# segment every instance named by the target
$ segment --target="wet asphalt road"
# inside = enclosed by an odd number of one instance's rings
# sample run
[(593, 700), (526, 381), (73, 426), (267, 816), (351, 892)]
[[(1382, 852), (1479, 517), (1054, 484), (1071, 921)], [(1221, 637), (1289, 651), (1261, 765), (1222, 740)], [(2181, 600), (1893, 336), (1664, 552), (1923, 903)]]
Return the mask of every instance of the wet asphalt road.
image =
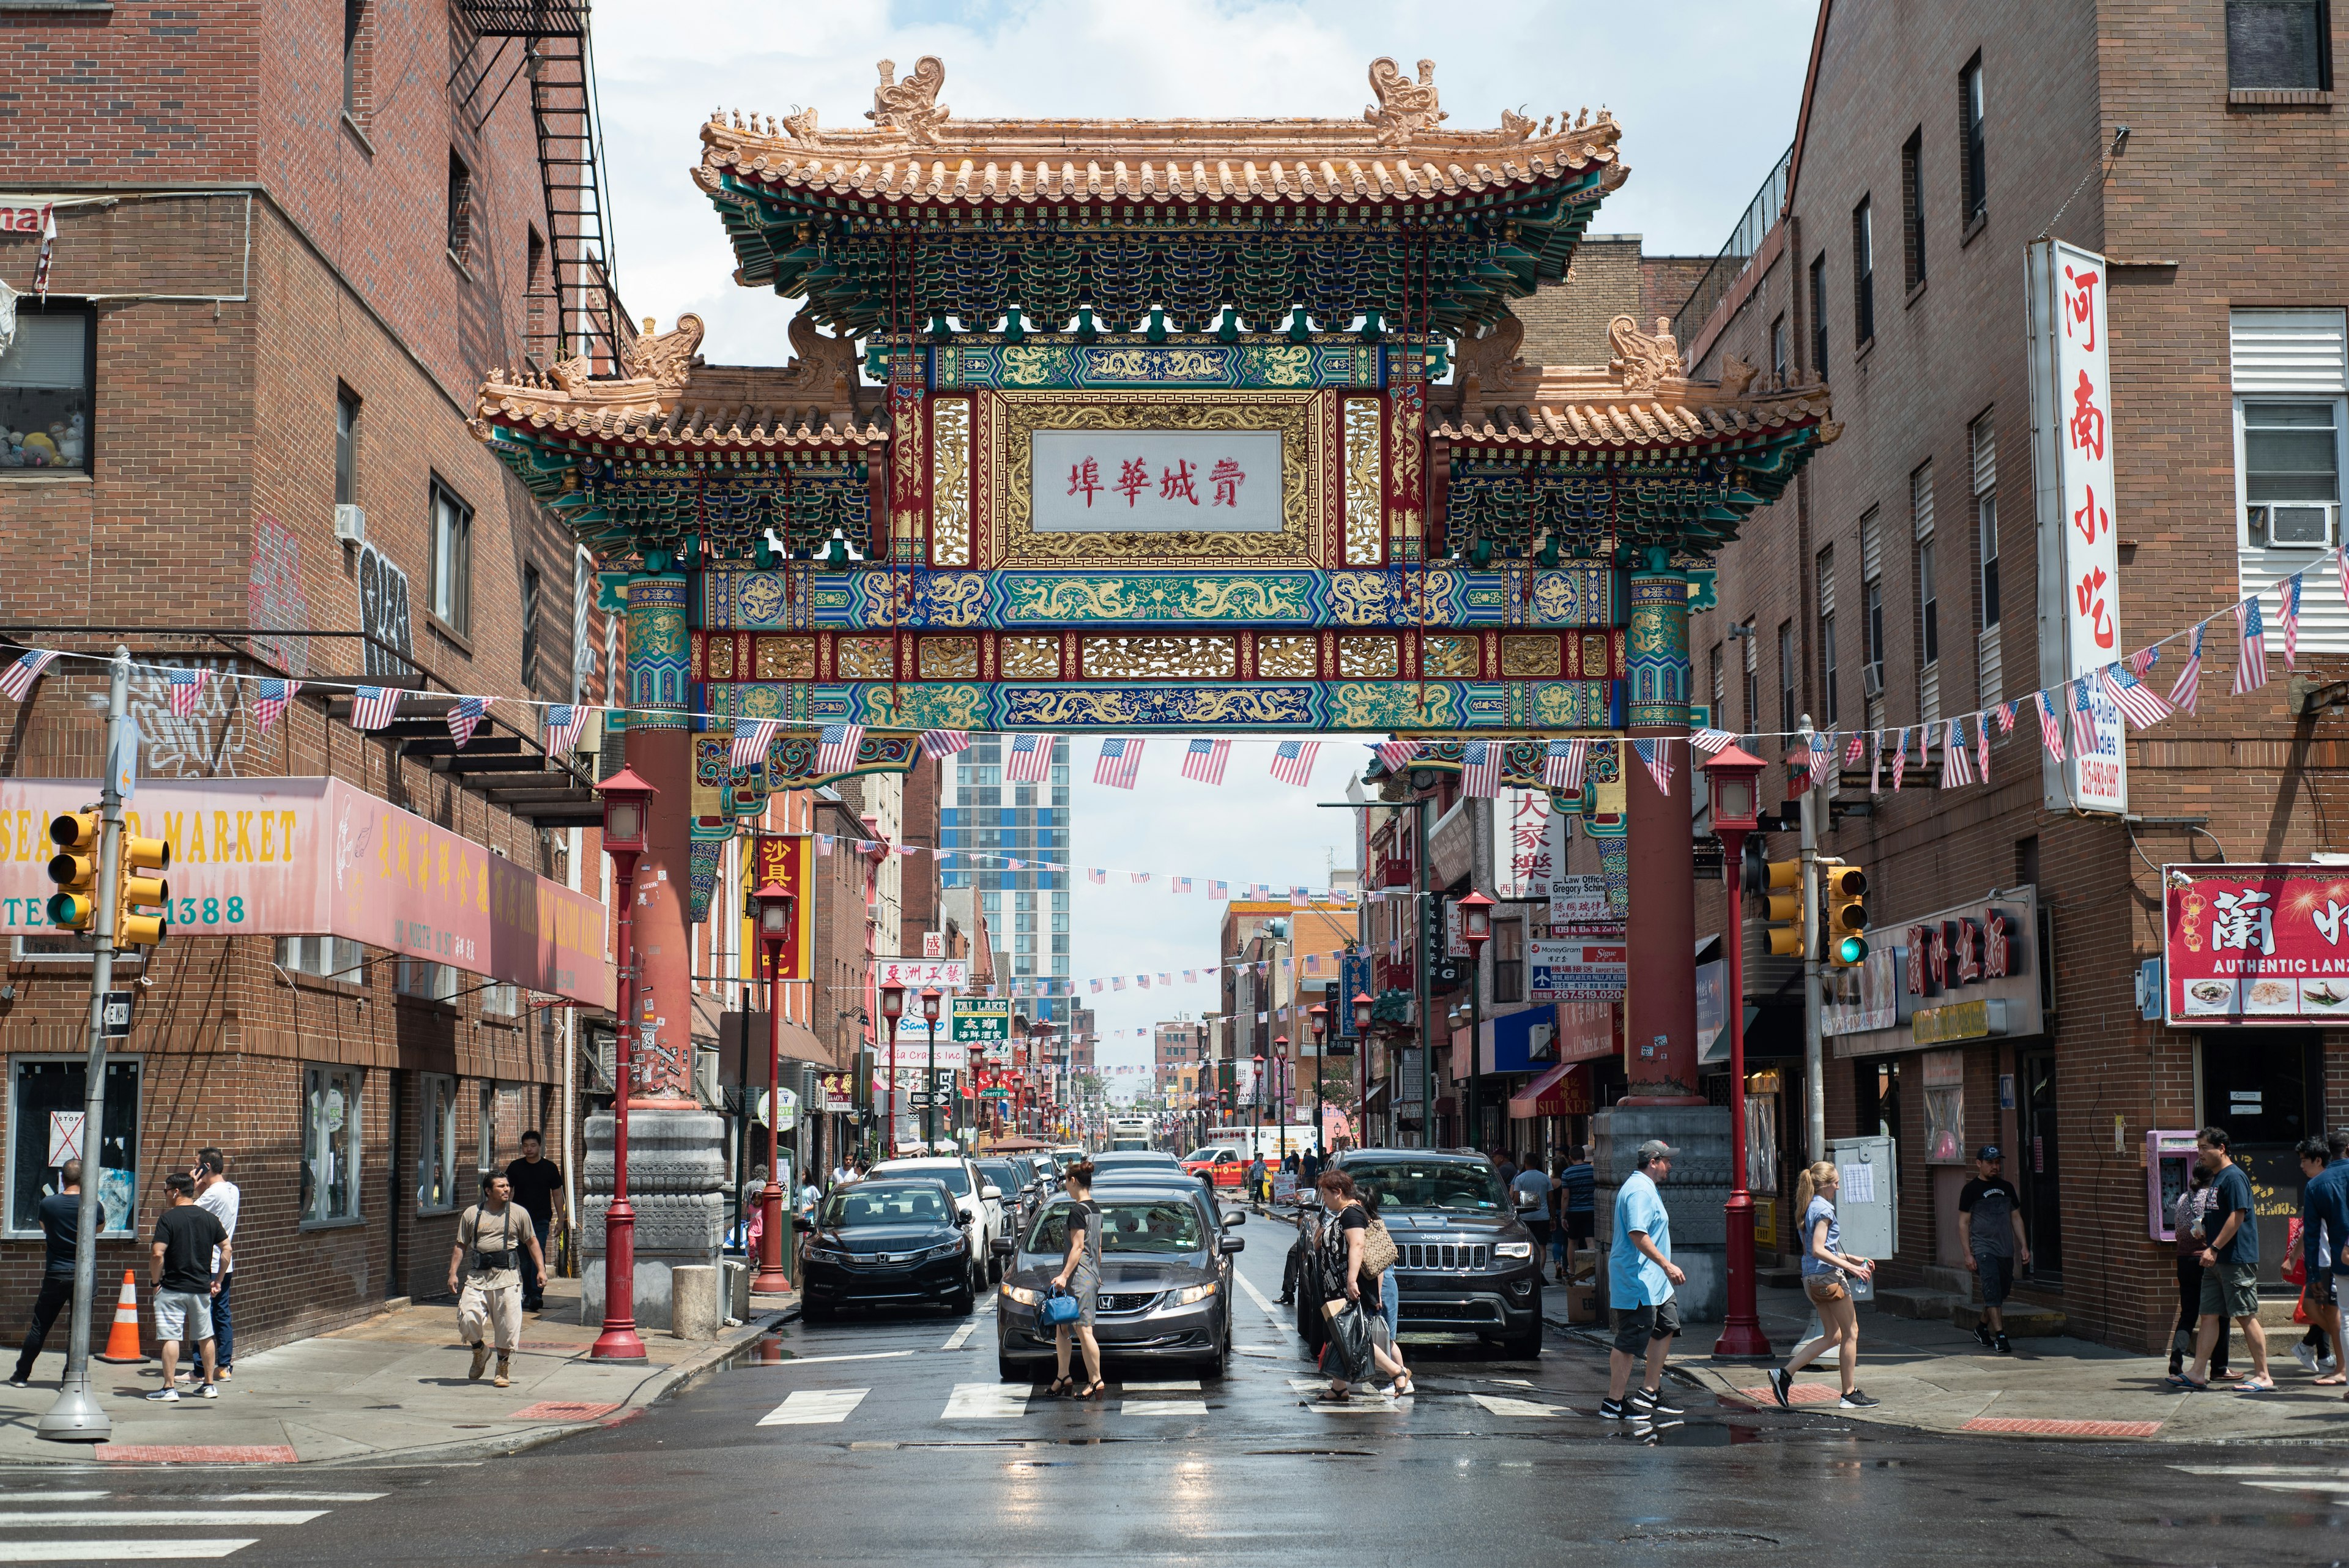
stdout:
[[(2331, 1448), (2195, 1449), (1944, 1438), (1856, 1427), (1827, 1413), (1751, 1412), (1682, 1389), (1685, 1420), (1639, 1437), (1599, 1420), (1604, 1355), (1555, 1334), (1538, 1359), (1509, 1361), (1480, 1346), (1405, 1344), (1420, 1378), (1415, 1399), (1337, 1410), (1313, 1407), (1294, 1336), (1262, 1303), (1276, 1293), (1288, 1231), (1251, 1217), (1230, 1375), (1189, 1386), (1187, 1371), (1112, 1366), (1110, 1397), (1082, 1405), (998, 1386), (991, 1304), (968, 1322), (916, 1314), (783, 1331), (783, 1363), (737, 1366), (624, 1424), (518, 1456), (458, 1466), (106, 1472), (8, 1480), (0, 1511), (0, 1563), (26, 1560), (29, 1542), (79, 1535), (81, 1562), (193, 1561), (165, 1543), (248, 1542), (226, 1556), (234, 1564), (856, 1563), (1300, 1564), (1714, 1563), (1751, 1557), (1792, 1563), (2302, 1563), (2349, 1560), (2349, 1453)], [(82, 1511), (95, 1522), (72, 1532), (41, 1528), (25, 1517)]]

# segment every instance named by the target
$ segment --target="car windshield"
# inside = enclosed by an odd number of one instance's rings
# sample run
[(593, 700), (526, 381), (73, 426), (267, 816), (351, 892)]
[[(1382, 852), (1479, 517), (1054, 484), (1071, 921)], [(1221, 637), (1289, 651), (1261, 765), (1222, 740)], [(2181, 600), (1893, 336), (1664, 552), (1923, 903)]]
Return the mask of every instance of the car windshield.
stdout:
[[(1206, 1226), (1196, 1203), (1189, 1199), (1101, 1200), (1102, 1247), (1106, 1253), (1184, 1253), (1199, 1251), (1205, 1245)], [(1059, 1202), (1047, 1209), (1032, 1227), (1028, 1241), (1029, 1251), (1066, 1256), (1069, 1203)]]
[(904, 1226), (921, 1223), (943, 1225), (948, 1222), (948, 1205), (938, 1187), (931, 1182), (890, 1184), (869, 1180), (833, 1193), (827, 1199), (820, 1220), (824, 1227), (844, 1230), (883, 1226)]
[(932, 1167), (903, 1168), (879, 1170), (876, 1175), (918, 1175), (944, 1182), (949, 1189), (958, 1197), (969, 1196), (972, 1190), (968, 1171), (960, 1163)]
[(1007, 1161), (990, 1161), (980, 1164), (979, 1169), (984, 1179), (999, 1188), (1003, 1194), (1010, 1195), (1025, 1185), (1012, 1164)]
[(1482, 1163), (1397, 1160), (1347, 1161), (1344, 1171), (1376, 1195), (1381, 1209), (1417, 1210), (1495, 1213), (1507, 1207), (1496, 1170)]
[(1236, 1158), (1231, 1150), (1220, 1146), (1210, 1146), (1194, 1151), (1184, 1157), (1184, 1163), (1208, 1162), (1227, 1162)]
[(1174, 1168), (1177, 1163), (1172, 1156), (1158, 1152), (1138, 1152), (1134, 1153), (1114, 1153), (1098, 1157), (1093, 1162), (1097, 1169), (1161, 1168)]

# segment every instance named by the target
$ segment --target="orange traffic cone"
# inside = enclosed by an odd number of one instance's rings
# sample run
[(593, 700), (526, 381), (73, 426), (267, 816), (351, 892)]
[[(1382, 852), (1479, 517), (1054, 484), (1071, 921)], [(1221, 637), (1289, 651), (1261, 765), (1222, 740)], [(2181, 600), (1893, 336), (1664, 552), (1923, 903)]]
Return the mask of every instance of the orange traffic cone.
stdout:
[(97, 1355), (100, 1361), (118, 1364), (140, 1364), (150, 1359), (140, 1350), (137, 1293), (133, 1271), (125, 1269), (121, 1290), (106, 1348)]

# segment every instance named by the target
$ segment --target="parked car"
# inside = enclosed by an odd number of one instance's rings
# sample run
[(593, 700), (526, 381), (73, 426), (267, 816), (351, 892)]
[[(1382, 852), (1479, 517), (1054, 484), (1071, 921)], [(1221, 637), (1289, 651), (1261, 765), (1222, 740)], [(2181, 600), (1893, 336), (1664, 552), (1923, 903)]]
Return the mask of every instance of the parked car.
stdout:
[(802, 1251), (802, 1319), (811, 1323), (829, 1320), (842, 1306), (941, 1304), (957, 1317), (970, 1314), (984, 1275), (968, 1256), (972, 1221), (943, 1181), (931, 1177), (896, 1179), (876, 1176), (829, 1193), (812, 1215), (794, 1216), (793, 1228), (805, 1237)]
[(1180, 1179), (1184, 1174), (1181, 1165), (1173, 1155), (1162, 1151), (1139, 1150), (1107, 1152), (1092, 1157), (1096, 1182), (1112, 1174), (1133, 1171), (1154, 1171), (1169, 1180)]
[(1007, 1233), (1017, 1234), (1027, 1226), (1044, 1190), (1031, 1166), (1016, 1157), (981, 1157), (975, 1162), (983, 1179), (1004, 1193), (1001, 1202), (1008, 1215)]
[(909, 1175), (931, 1176), (944, 1182), (955, 1198), (957, 1207), (973, 1220), (969, 1240), (978, 1286), (982, 1289), (1000, 1274), (993, 1251), (993, 1241), (1010, 1233), (1000, 1188), (982, 1179), (974, 1161), (967, 1157), (930, 1157), (885, 1161), (872, 1168), (866, 1179)]
[[(1178, 1174), (1154, 1181), (1133, 1178), (1094, 1189), (1092, 1199), (1102, 1210), (1102, 1260), (1094, 1329), (1105, 1359), (1182, 1360), (1220, 1376), (1227, 1364), (1232, 1336), (1233, 1255), (1244, 1248), (1244, 1239), (1229, 1233), (1246, 1216), (1222, 1216), (1200, 1185)], [(1039, 1307), (1067, 1254), (1070, 1199), (1055, 1196), (1021, 1235), (999, 1244), (1007, 1262), (998, 1299), (999, 1376), (1009, 1383), (1030, 1377), (1053, 1358), (1053, 1334), (1039, 1324)]]
[[(1529, 1231), (1521, 1223), (1493, 1165), (1484, 1155), (1375, 1148), (1348, 1151), (1337, 1157), (1335, 1166), (1378, 1197), (1381, 1216), (1400, 1254), (1396, 1271), (1400, 1328), (1475, 1333), (1516, 1356), (1537, 1355), (1543, 1338), (1541, 1258)], [(1318, 1325), (1308, 1326), (1300, 1314), (1299, 1332), (1318, 1342)]]

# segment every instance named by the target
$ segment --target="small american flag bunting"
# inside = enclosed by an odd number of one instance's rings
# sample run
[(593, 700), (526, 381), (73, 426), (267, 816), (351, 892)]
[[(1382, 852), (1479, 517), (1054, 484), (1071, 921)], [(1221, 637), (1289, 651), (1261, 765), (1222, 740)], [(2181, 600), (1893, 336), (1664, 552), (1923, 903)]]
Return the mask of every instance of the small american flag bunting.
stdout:
[(2097, 729), (2089, 681), (2084, 678), (2073, 682), (2067, 689), (2071, 693), (2073, 742), (2074, 755), (2080, 758), (2089, 757), (2096, 751), (2098, 741)]
[(864, 736), (863, 726), (852, 723), (824, 725), (820, 732), (816, 766), (820, 774), (844, 774), (854, 770)]
[(1311, 774), (1319, 751), (1319, 742), (1291, 741), (1283, 741), (1277, 746), (1269, 769), (1272, 778), (1300, 787), (1309, 786)]
[(399, 688), (363, 686), (354, 690), (350, 721), (353, 727), (364, 731), (378, 731), (387, 727), (393, 720), (401, 691)]
[(19, 703), (25, 700), (36, 681), (60, 655), (56, 650), (35, 650), (25, 653), (11, 664), (5, 674), (0, 676), (0, 691)]
[(2302, 574), (2296, 573), (2286, 581), (2280, 594), (2285, 666), (2288, 671), (2295, 668), (2302, 581)]
[(1022, 733), (1013, 736), (1008, 748), (1005, 776), (1009, 783), (1042, 783), (1049, 776), (1056, 738), (1049, 734)]
[(1902, 787), (1907, 761), (1907, 748), (1909, 731), (1905, 726), (1898, 731), (1893, 758), (1891, 780), (1892, 790), (1897, 794)]
[(2157, 693), (2123, 665), (2116, 664), (2105, 668), (2100, 676), (2106, 691), (2118, 706), (2132, 728), (2142, 731), (2169, 716), (2172, 709)]
[(1940, 787), (1946, 789), (1972, 782), (1972, 772), (1961, 722), (1954, 717), (1947, 722)]
[(467, 745), (486, 713), (489, 700), (481, 697), (469, 696), (459, 698), (447, 713), (447, 723), (455, 744), (460, 750)]
[(1736, 737), (1731, 732), (1713, 728), (1698, 728), (1689, 738), (1691, 745), (1709, 755), (1716, 754), (1735, 741)]
[(1633, 748), (1642, 762), (1660, 793), (1667, 795), (1671, 793), (1673, 767), (1666, 743), (1661, 739), (1633, 740)]
[(2169, 697), (2172, 707), (2194, 714), (2198, 707), (2203, 638), (2208, 624), (2206, 620), (2193, 628), (2189, 655), (2181, 668)]
[(1477, 798), (1498, 798), (1501, 749), (1497, 743), (1476, 739), (1464, 743), (1461, 776), (1464, 796)]
[(256, 681), (253, 700), (254, 715), (262, 733), (266, 734), (288, 707), (303, 683), (298, 680), (267, 678)]
[(921, 750), (926, 757), (941, 758), (967, 751), (969, 746), (969, 736), (967, 732), (948, 730), (929, 730), (922, 732), (920, 739)]
[(1143, 745), (1142, 738), (1113, 736), (1101, 741), (1093, 778), (1094, 783), (1127, 790), (1134, 788)]
[(1873, 744), (1870, 761), (1869, 792), (1872, 796), (1882, 794), (1882, 777), (1884, 752), (1881, 731), (1873, 732)]
[(2059, 763), (2066, 760), (2061, 727), (2048, 691), (2043, 690), (2034, 694), (2033, 701), (2038, 711), (2043, 744), (2052, 759)]
[(2233, 695), (2241, 695), (2264, 687), (2268, 680), (2262, 620), (2259, 598), (2254, 596), (2237, 604), (2233, 610), (2239, 636), (2239, 656), (2232, 691)]
[(185, 718), (192, 715), (203, 687), (209, 679), (209, 671), (201, 670), (173, 669), (166, 671), (169, 710), (176, 717)]
[(545, 749), (549, 756), (557, 757), (569, 753), (578, 742), (589, 711), (585, 707), (568, 704), (551, 704), (545, 711)]
[(1550, 740), (1544, 761), (1543, 783), (1551, 790), (1568, 794), (1578, 794), (1582, 790), (1588, 749), (1587, 739)]
[(1182, 777), (1219, 786), (1229, 757), (1230, 741), (1223, 739), (1195, 738), (1188, 742), (1180, 771)]

